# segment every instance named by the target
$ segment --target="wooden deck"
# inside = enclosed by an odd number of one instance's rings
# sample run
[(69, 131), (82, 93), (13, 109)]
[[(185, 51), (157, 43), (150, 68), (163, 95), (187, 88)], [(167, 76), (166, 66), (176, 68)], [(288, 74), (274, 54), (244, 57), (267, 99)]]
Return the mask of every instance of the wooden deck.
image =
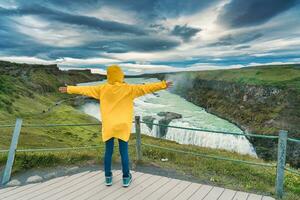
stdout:
[(109, 200), (117, 199), (124, 200), (128, 199), (133, 200), (140, 200), (145, 199), (149, 200), (156, 199), (162, 199), (169, 200), (173, 199), (180, 200), (253, 200), (274, 200), (274, 198), (227, 189), (194, 183), (171, 178), (144, 173), (132, 171), (133, 181), (131, 185), (127, 188), (122, 187), (121, 182), (122, 174), (120, 170), (113, 171), (114, 176), (113, 185), (108, 187), (104, 183), (104, 175), (103, 171), (98, 170), (96, 171), (87, 171), (75, 174), (55, 178), (39, 183), (35, 183), (19, 186), (8, 187), (0, 189), (0, 200), (37, 200), (48, 199), (52, 200), (56, 199), (69, 200), (74, 199), (83, 200), (87, 199), (94, 200), (102, 199)]

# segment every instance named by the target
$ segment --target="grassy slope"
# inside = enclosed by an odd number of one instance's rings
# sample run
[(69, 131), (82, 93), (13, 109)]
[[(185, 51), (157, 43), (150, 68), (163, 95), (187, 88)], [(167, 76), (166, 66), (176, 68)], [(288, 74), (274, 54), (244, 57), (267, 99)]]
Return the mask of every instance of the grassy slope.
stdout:
[(254, 85), (260, 85), (275, 86), (281, 88), (292, 88), (297, 90), (300, 92), (300, 65), (283, 65), (285, 66), (279, 65), (281, 66), (265, 66), (244, 68), (240, 69), (226, 70), (206, 71), (195, 73), (193, 74), (201, 79), (214, 80), (218, 80), (225, 81), (242, 83)]
[[(58, 76), (54, 74), (50, 74), (43, 69), (28, 70), (26, 77), (22, 80), (19, 76), (5, 75), (0, 75), (0, 124), (14, 123), (16, 117), (22, 117), (24, 124), (55, 123), (76, 123), (97, 122), (95, 119), (82, 113), (71, 106), (69, 101), (58, 106), (52, 108), (49, 112), (45, 112), (57, 102), (62, 99), (70, 98), (70, 96), (56, 93), (57, 88), (62, 85), (61, 81), (69, 83), (76, 81), (88, 81), (97, 80), (94, 78), (87, 78), (85, 73), (79, 72), (76, 77), (72, 74), (66, 74), (62, 73)], [(86, 145), (95, 144), (99, 139), (99, 127), (72, 127), (50, 128), (23, 128), (19, 143), (19, 148), (28, 147), (48, 147)], [(9, 145), (12, 128), (1, 128), (0, 141), (0, 149), (7, 148)], [(22, 71), (24, 66), (19, 65), (12, 70), (18, 71)]]
[[(162, 167), (174, 168), (183, 173), (190, 174), (198, 178), (204, 182), (218, 185), (230, 188), (251, 191), (255, 191), (274, 194), (274, 179), (275, 169), (267, 169), (259, 167), (201, 158), (197, 158), (187, 155), (183, 156), (178, 154), (148, 147), (143, 147), (144, 160), (145, 164), (153, 162)], [(22, 128), (19, 144), (19, 148), (27, 148), (79, 146), (98, 144), (102, 146), (98, 151), (81, 151), (30, 153), (17, 153), (16, 162), (13, 171), (15, 173), (34, 167), (48, 167), (60, 165), (68, 165), (76, 163), (84, 163), (91, 161), (99, 163), (102, 162), (103, 149), (103, 144), (100, 139), (100, 131), (99, 127), (57, 127), (55, 128)], [(69, 104), (63, 104), (53, 109), (49, 112), (41, 114), (43, 110), (47, 110), (51, 106), (58, 100), (67, 96), (61, 95), (55, 92), (46, 92), (36, 91), (19, 79), (12, 76), (0, 75), (1, 92), (0, 93), (0, 125), (9, 122), (14, 122), (16, 116), (21, 116), (24, 120), (24, 124), (37, 123), (77, 123), (96, 122), (96, 120), (80, 112)], [(172, 148), (204, 153), (215, 155), (221, 155), (233, 158), (263, 162), (262, 160), (240, 155), (230, 152), (192, 146), (190, 145), (180, 145), (173, 142), (160, 140), (144, 136), (141, 138), (145, 142)], [(34, 76), (35, 78), (29, 81), (37, 85), (43, 85), (41, 90), (50, 90), (60, 84), (54, 76), (39, 70), (38, 75)], [(286, 188), (290, 195), (300, 194), (300, 178), (290, 174), (287, 174)], [(11, 137), (11, 128), (1, 129), (0, 140), (0, 149), (8, 148)], [(0, 166), (5, 164), (6, 159), (6, 155), (1, 154), (0, 159)], [(130, 146), (130, 152), (133, 162), (135, 157), (134, 146)], [(160, 159), (167, 157), (170, 161), (161, 163)], [(135, 145), (135, 139), (133, 135), (130, 144)], [(119, 160), (116, 153), (113, 160)], [(38, 78), (43, 76), (43, 80)]]

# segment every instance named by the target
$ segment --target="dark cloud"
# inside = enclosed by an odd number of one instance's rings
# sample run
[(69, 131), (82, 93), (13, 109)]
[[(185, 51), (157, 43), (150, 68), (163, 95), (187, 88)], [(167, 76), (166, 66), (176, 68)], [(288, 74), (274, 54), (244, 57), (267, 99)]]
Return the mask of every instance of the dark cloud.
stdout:
[(16, 16), (31, 15), (36, 15), (45, 19), (57, 21), (64, 23), (90, 28), (102, 31), (122, 33), (128, 33), (138, 35), (145, 35), (146, 33), (144, 30), (136, 26), (112, 21), (107, 21), (99, 19), (98, 18), (79, 15), (75, 15), (60, 11), (47, 8), (37, 5), (33, 5), (15, 9), (8, 9), (0, 8), (0, 16), (11, 16), (18, 15)]
[(179, 0), (140, 0), (136, 1), (128, 0), (106, 0), (100, 1), (102, 5), (106, 5), (116, 7), (126, 11), (138, 13), (140, 19), (145, 23), (152, 22), (159, 19), (160, 20), (168, 18), (174, 18), (180, 16), (186, 15), (190, 15), (200, 11), (206, 8), (210, 5), (219, 1), (219, 0)]
[(249, 45), (241, 45), (234, 48), (237, 50), (244, 49), (246, 49), (252, 47)]
[(27, 36), (21, 33), (15, 31), (10, 22), (7, 18), (3, 17), (1, 18), (0, 19), (0, 51), (1, 49), (0, 54), (14, 55), (25, 56), (29, 56), (36, 55), (35, 49), (39, 49), (44, 49), (43, 48), (39, 43)]
[(297, 3), (299, 3), (299, 0), (248, 0), (244, 1), (238, 0), (233, 0), (224, 6), (222, 11), (219, 15), (217, 21), (221, 24), (231, 27), (236, 28), (248, 26), (258, 25), (263, 23), (267, 21), (273, 17), (287, 10)]
[(240, 41), (237, 42), (241, 43), (245, 43), (250, 42), (259, 38), (263, 36), (263, 34), (261, 33), (257, 33), (252, 35), (250, 34), (245, 37), (241, 38)]
[(143, 37), (138, 37), (134, 38), (134, 37), (123, 39), (116, 40), (112, 41), (100, 41), (93, 43), (88, 44), (84, 47), (91, 50), (95, 50), (102, 51), (112, 53), (122, 53), (131, 51), (148, 52), (154, 51), (169, 50), (179, 45), (180, 43), (179, 41), (167, 38), (163, 38), (150, 36), (147, 36)]
[(145, 38), (133, 38), (124, 42), (125, 44), (129, 45), (135, 49), (137, 49), (141, 51), (151, 51), (168, 50), (173, 48), (179, 45), (180, 44), (178, 41), (165, 38), (153, 37), (149, 37)]
[(39, 52), (38, 56), (39, 54), (40, 56), (38, 57), (42, 57), (45, 59), (56, 59), (60, 58), (69, 57), (73, 58), (82, 59), (94, 57), (99, 57), (99, 54), (103, 53), (103, 51), (99, 51), (82, 47), (78, 47), (74, 48), (51, 48), (50, 51), (46, 52), (47, 51)]
[(255, 40), (263, 36), (263, 34), (261, 33), (244, 33), (242, 34), (236, 34), (234, 35), (230, 34), (222, 37), (218, 39), (218, 41), (211, 44), (209, 45), (212, 46), (227, 46), (241, 44), (247, 43)]
[(168, 18), (172, 18), (184, 15), (190, 15), (200, 11), (206, 8), (210, 5), (219, 1), (220, 0), (184, 0), (186, 1), (178, 0), (140, 0), (136, 1), (128, 0), (77, 0), (46, 0), (48, 1), (32, 0), (28, 1), (22, 0), (15, 0), (19, 6), (26, 6), (37, 5), (41, 4), (48, 8), (54, 8), (57, 10), (62, 10), (74, 12), (89, 12), (92, 10), (100, 8), (105, 6), (115, 8), (122, 10), (126, 12), (132, 12), (137, 14), (142, 23), (152, 23), (153, 21), (160, 20)]
[(175, 35), (181, 37), (184, 41), (188, 41), (200, 31), (201, 31), (201, 29), (190, 27), (189, 27), (186, 25), (182, 26), (178, 25), (176, 25), (171, 32), (172, 35)]
[(150, 23), (149, 28), (150, 28), (152, 32), (156, 33), (169, 32), (170, 32), (169, 28), (166, 27), (161, 24), (155, 23), (151, 24)]
[[(20, 32), (16, 31), (14, 21), (9, 20), (11, 16), (22, 16), (29, 13), (41, 16), (39, 13), (50, 15), (49, 11), (27, 10), (22, 10), (22, 14), (18, 13), (20, 11), (13, 10), (1, 9), (0, 12), (1, 17), (0, 20), (0, 42), (1, 55), (20, 56), (32, 56), (47, 59), (56, 59), (62, 57), (84, 58), (95, 57), (99, 56), (99, 53), (123, 53), (131, 51), (155, 51), (168, 50), (178, 46), (180, 42), (171, 38), (165, 37), (160, 37), (148, 35), (139, 35), (138, 37), (126, 36), (123, 32), (122, 37), (112, 39), (105, 39), (99, 40), (96, 36), (95, 39), (90, 38), (93, 42), (86, 43), (75, 47), (61, 47), (44, 43)], [(65, 25), (64, 27), (58, 26), (56, 22), (50, 21), (54, 24), (50, 28), (63, 28), (70, 25)], [(79, 31), (82, 28), (77, 27)]]

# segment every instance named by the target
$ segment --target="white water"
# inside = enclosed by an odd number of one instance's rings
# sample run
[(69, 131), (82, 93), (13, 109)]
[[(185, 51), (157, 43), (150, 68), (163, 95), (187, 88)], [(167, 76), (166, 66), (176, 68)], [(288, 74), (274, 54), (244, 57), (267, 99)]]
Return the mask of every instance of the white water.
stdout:
[[(218, 131), (223, 131), (243, 133), (241, 129), (229, 122), (214, 115), (207, 113), (204, 109), (189, 102), (177, 95), (171, 93), (166, 90), (163, 90), (156, 93), (159, 95), (149, 94), (136, 99), (134, 103), (135, 107), (134, 115), (147, 116), (155, 117), (155, 123), (158, 123), (158, 120), (162, 118), (157, 115), (158, 112), (165, 111), (173, 112), (181, 114), (183, 118), (171, 120), (173, 121), (168, 125), (195, 128), (200, 128)], [(196, 131), (173, 128), (168, 128), (166, 139), (175, 141), (181, 144), (191, 144), (206, 147), (223, 149), (237, 152), (241, 154), (248, 154), (252, 156), (257, 157), (254, 149), (245, 136), (241, 136), (227, 135), (202, 131)], [(82, 111), (100, 120), (101, 118), (99, 111), (99, 103), (86, 103), (81, 108)], [(142, 122), (141, 127), (142, 133), (155, 137), (158, 135), (158, 127), (154, 126), (152, 130)], [(141, 83), (159, 81), (156, 79), (131, 78), (126, 80), (127, 83)], [(135, 131), (133, 126), (132, 132)], [(88, 83), (89, 85), (95, 83)]]

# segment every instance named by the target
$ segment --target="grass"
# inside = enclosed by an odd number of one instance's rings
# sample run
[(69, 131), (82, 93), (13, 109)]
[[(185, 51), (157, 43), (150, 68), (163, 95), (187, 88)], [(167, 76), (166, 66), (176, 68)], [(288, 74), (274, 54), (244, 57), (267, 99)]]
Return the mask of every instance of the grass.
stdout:
[[(43, 68), (39, 69), (31, 70), (25, 81), (17, 77), (6, 75), (0, 75), (0, 124), (14, 124), (17, 116), (23, 119), (23, 124), (40, 124), (63, 123), (98, 123), (97, 120), (81, 112), (73, 107), (71, 102), (65, 102), (60, 105), (54, 106), (59, 100), (70, 98), (70, 95), (60, 94), (57, 91), (59, 82), (63, 80), (73, 81), (77, 79), (89, 81), (93, 78), (85, 77), (85, 73), (81, 72), (78, 74), (74, 73), (69, 76), (62, 74), (57, 75), (45, 72)], [(91, 127), (62, 127), (36, 128), (22, 127), (22, 131), (19, 140), (19, 148), (52, 147), (66, 147), (90, 145), (96, 144), (100, 139), (99, 126), (93, 126)], [(8, 149), (11, 138), (12, 128), (1, 128), (0, 141), (0, 149)], [(62, 80), (58, 79), (62, 76)]]
[(202, 79), (215, 80), (234, 82), (245, 83), (243, 84), (260, 85), (266, 85), (273, 86), (281, 88), (292, 88), (297, 90), (300, 92), (300, 65), (281, 65), (279, 66), (269, 66), (251, 67), (239, 69), (226, 70), (206, 71), (194, 73), (191, 73), (191, 76), (195, 76)]
[[(93, 126), (91, 127), (50, 127), (46, 128), (26, 127), (22, 127), (21, 134), (19, 140), (19, 148), (46, 147), (65, 147), (89, 145), (96, 144), (99, 140), (99, 126)], [(53, 104), (47, 97), (38, 97), (41, 99), (35, 99), (35, 106), (32, 107), (26, 106), (31, 104), (32, 99), (26, 98), (20, 98), (14, 105), (14, 109), (19, 109), (23, 111), (26, 107), (26, 112), (16, 114), (23, 119), (23, 124), (40, 124), (69, 123), (73, 124), (80, 123), (99, 123), (96, 119), (84, 114), (68, 105), (62, 105), (49, 111), (51, 112), (41, 113), (44, 109)], [(0, 136), (0, 149), (4, 149), (9, 147), (9, 145), (12, 128), (2, 128)], [(11, 116), (7, 118), (5, 114), (0, 112), (0, 124), (10, 123), (14, 124), (15, 118)], [(2, 122), (1, 118), (4, 119)]]

